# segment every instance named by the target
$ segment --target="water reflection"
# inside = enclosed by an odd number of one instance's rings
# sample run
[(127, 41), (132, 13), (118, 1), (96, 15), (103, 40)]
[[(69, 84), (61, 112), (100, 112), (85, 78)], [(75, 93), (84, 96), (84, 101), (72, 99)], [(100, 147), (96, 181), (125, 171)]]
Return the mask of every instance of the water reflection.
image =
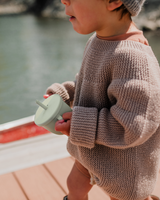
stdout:
[(37, 108), (35, 101), (37, 99), (41, 99), (47, 87), (54, 82), (58, 82), (60, 83), (67, 80), (74, 80), (75, 75), (79, 69), (85, 44), (89, 36), (81, 36), (73, 31), (70, 22), (62, 20), (40, 19), (27, 15), (29, 16), (7, 17), (0, 18), (0, 95), (0, 124), (13, 120), (14, 120), (34, 114)]
[[(3, 123), (14, 120), (34, 114), (37, 108), (35, 101), (37, 99), (42, 100), (42, 97), (47, 87), (54, 82), (58, 82), (60, 83), (67, 80), (74, 80), (75, 75), (79, 70), (85, 45), (89, 37), (77, 34), (72, 28), (71, 24), (66, 20), (38, 19), (29, 15), (24, 16), (10, 17), (4, 17), (0, 18), (0, 93), (0, 124)], [(159, 58), (160, 62), (160, 43), (159, 39), (150, 35), (146, 35), (155, 53)]]

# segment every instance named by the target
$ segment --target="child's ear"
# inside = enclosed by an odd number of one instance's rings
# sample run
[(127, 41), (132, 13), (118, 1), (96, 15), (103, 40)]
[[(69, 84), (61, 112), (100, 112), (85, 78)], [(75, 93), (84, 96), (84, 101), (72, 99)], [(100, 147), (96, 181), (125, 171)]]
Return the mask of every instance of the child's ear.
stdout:
[(121, 0), (108, 0), (107, 9), (110, 11), (112, 11), (119, 7), (123, 4)]

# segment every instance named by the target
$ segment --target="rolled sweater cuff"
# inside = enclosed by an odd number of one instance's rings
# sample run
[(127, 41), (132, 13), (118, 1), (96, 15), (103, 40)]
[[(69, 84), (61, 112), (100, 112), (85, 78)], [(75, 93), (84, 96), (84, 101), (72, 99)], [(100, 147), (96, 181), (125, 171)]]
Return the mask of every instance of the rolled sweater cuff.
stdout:
[(76, 105), (73, 109), (73, 111), (71, 123), (70, 138), (70, 142), (75, 145), (81, 146), (89, 148), (93, 148), (95, 146), (95, 142), (97, 126), (97, 122), (98, 112), (97, 108), (89, 108), (77, 106)]
[(53, 84), (49, 87), (47, 88), (46, 93), (47, 94), (58, 94), (62, 97), (63, 101), (69, 105), (70, 107), (70, 98), (68, 93), (66, 89), (63, 85), (58, 83), (55, 83)]

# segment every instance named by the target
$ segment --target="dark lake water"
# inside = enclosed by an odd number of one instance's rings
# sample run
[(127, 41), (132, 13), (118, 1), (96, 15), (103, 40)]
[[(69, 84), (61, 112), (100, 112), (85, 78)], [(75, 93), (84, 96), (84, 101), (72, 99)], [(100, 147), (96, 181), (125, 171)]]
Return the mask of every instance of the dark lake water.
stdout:
[[(35, 114), (37, 107), (35, 101), (36, 99), (43, 100), (43, 95), (48, 86), (55, 82), (61, 83), (67, 80), (74, 80), (75, 74), (78, 72), (81, 65), (82, 57), (86, 42), (90, 36), (89, 35), (85, 36), (77, 33), (72, 29), (72, 26), (69, 21), (57, 19), (40, 19), (30, 15), (23, 15), (25, 16), (4, 17), (0, 17), (0, 124)], [(151, 33), (145, 33), (146, 36), (160, 64), (160, 35)]]

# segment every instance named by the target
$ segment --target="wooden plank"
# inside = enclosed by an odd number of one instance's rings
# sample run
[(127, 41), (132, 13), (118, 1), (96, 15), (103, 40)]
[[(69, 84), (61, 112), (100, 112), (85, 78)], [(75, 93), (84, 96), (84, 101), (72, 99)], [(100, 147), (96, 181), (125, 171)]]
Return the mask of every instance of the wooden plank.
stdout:
[[(51, 162), (45, 164), (45, 167), (49, 170), (52, 175), (63, 188), (67, 195), (68, 191), (66, 183), (66, 180), (69, 174), (74, 163), (74, 159), (73, 159), (70, 157), (67, 158)], [(93, 200), (101, 199), (110, 200), (110, 198), (108, 196), (102, 189), (95, 185), (93, 187), (89, 193), (89, 198)]]
[(12, 173), (7, 173), (9, 174), (1, 175), (0, 178), (0, 200), (28, 200), (23, 192), (20, 187), (18, 183)]
[(67, 195), (68, 192), (68, 189), (66, 183), (67, 178), (70, 172), (74, 162), (71, 158), (72, 157), (66, 157), (68, 158), (61, 159), (47, 163), (46, 162), (45, 166), (49, 171), (52, 175), (62, 187)]
[(38, 166), (37, 166), (25, 169), (15, 172), (15, 175), (20, 183), (23, 189), (28, 197), (29, 200), (45, 200), (43, 199), (50, 200), (61, 200), (65, 194), (63, 191), (56, 182), (50, 175), (46, 169), (41, 165), (40, 165)]
[(159, 197), (160, 199), (160, 169), (159, 171), (158, 178), (155, 189), (154, 188), (153, 194)]

